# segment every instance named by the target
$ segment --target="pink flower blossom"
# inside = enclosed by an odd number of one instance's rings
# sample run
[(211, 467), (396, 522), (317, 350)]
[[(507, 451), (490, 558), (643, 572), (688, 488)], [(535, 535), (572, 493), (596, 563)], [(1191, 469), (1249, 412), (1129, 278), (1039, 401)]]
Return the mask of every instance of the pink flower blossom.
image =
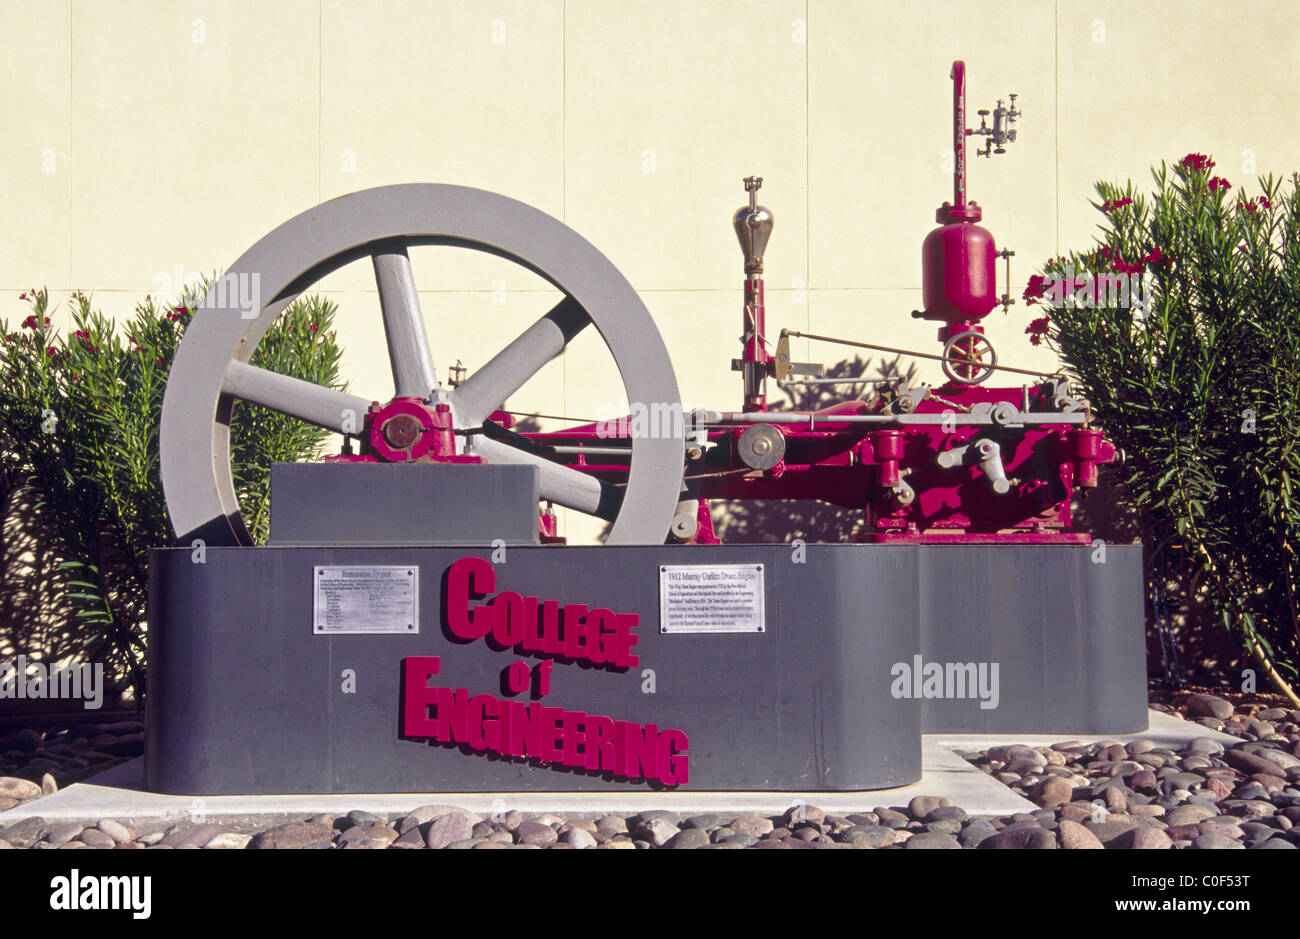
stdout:
[(1029, 335), (1031, 344), (1036, 346), (1040, 344), (1044, 336), (1048, 334), (1049, 326), (1049, 317), (1043, 316), (1030, 322), (1026, 328), (1025, 333)]

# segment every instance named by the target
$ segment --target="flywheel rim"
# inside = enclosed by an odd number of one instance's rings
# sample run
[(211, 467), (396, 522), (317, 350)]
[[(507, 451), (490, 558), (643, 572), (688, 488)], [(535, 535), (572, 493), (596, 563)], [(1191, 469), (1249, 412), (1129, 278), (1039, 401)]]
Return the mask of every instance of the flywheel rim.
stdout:
[[(452, 245), (487, 252), (517, 263), (547, 280), (587, 315), (616, 361), (627, 401), (652, 413), (681, 414), (677, 380), (663, 340), (638, 294), (606, 257), (570, 227), (529, 205), (485, 190), (441, 184), (402, 184), (359, 191), (318, 205), (284, 222), (249, 248), (214, 285), (187, 327), (167, 382), (160, 433), (162, 483), (174, 529), (182, 543), (201, 537), (209, 545), (251, 544), (234, 492), (229, 453), (232, 371), (247, 377), (262, 370), (231, 365), (246, 362), (279, 313), (300, 293), (334, 269), (396, 243)], [(635, 437), (625, 494), (606, 544), (662, 544), (679, 500), (683, 471), (684, 435)], [(529, 330), (496, 358), (531, 337)], [(351, 402), (369, 401), (352, 395)]]

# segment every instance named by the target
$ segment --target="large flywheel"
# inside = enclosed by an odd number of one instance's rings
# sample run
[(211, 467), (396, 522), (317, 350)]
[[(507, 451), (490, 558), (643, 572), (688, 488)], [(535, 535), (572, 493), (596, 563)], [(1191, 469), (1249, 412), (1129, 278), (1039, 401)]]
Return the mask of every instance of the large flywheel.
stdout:
[[(645, 306), (629, 283), (599, 251), (565, 224), (523, 203), (483, 190), (440, 184), (405, 184), (365, 190), (328, 201), (285, 222), (250, 248), (213, 286), (187, 328), (167, 383), (160, 434), (162, 482), (173, 526), (182, 542), (202, 537), (207, 544), (251, 544), (235, 495), (230, 466), (229, 427), (234, 400), (258, 404), (340, 434), (357, 434), (356, 423), (381, 396), (361, 397), (248, 365), (255, 348), (285, 306), (321, 278), (351, 262), (368, 257), (373, 261), (395, 388), (393, 399), (420, 399), (432, 406), (447, 406), (461, 442), (588, 325), (593, 323), (612, 354), (623, 381), (625, 400), (652, 413), (680, 414), (680, 396), (666, 347)], [(407, 249), (417, 245), (450, 245), (487, 252), (520, 264), (550, 282), (565, 295), (562, 301), (454, 389), (438, 382)], [(635, 437), (625, 489), (481, 433), (472, 437), (474, 452), (485, 461), (538, 465), (541, 498), (613, 522), (608, 544), (662, 544), (682, 490), (684, 440), (678, 434)]]

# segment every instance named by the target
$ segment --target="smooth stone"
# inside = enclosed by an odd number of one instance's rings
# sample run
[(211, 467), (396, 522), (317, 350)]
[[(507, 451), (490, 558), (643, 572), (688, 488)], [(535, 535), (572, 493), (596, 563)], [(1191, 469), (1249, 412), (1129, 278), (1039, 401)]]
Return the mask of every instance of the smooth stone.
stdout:
[[(255, 835), (249, 845), (250, 849), (275, 849), (302, 848), (322, 842), (332, 843), (334, 835), (333, 827), (318, 823), (294, 822), (275, 827)], [(221, 829), (215, 829), (203, 839), (204, 843), (221, 832)], [(162, 843), (173, 844), (170, 834)]]
[(553, 826), (537, 820), (527, 820), (520, 823), (515, 829), (514, 834), (519, 844), (530, 844), (540, 846), (552, 844), (558, 842), (558, 833)]
[(980, 842), (977, 849), (1057, 849), (1057, 842), (1053, 833), (1041, 827), (1027, 825), (1023, 828), (1011, 826)]
[(1095, 807), (1088, 803), (1073, 802), (1060, 806), (1059, 811), (1059, 817), (1063, 820), (1068, 820), (1076, 822), (1081, 822), (1092, 818), (1095, 813)]
[(1191, 804), (1182, 804), (1165, 813), (1166, 823), (1171, 826), (1191, 824), (1195, 824), (1219, 814), (1216, 810), (1201, 805)]
[(1057, 835), (1061, 848), (1069, 850), (1088, 849), (1104, 849), (1103, 844), (1096, 836), (1079, 822), (1066, 819), (1062, 819), (1058, 822)]
[(962, 822), (958, 819), (953, 818), (951, 819), (940, 819), (933, 821), (925, 822), (925, 830), (932, 833), (955, 834), (962, 829)]
[(1116, 786), (1109, 786), (1102, 790), (1101, 795), (1107, 808), (1112, 810), (1117, 809), (1124, 809), (1127, 805), (1127, 794), (1123, 788)]
[(17, 848), (27, 848), (44, 837), (48, 830), (47, 821), (41, 816), (31, 816), (6, 827), (0, 830), (0, 836)]
[(396, 831), (382, 822), (354, 825), (341, 835), (339, 839), (339, 844), (358, 842), (379, 841), (385, 845), (390, 844), (399, 837)]
[(729, 822), (727, 826), (736, 832), (758, 838), (769, 833), (774, 830), (774, 824), (771, 819), (759, 816), (740, 816)]
[[(199, 848), (209, 840), (226, 830), (219, 826), (202, 824), (193, 826), (178, 825), (168, 830), (165, 836), (159, 843), (169, 845), (177, 849)], [(334, 831), (330, 830), (325, 840), (331, 839)]]
[(1273, 837), (1261, 840), (1254, 843), (1249, 846), (1250, 849), (1296, 849), (1296, 845), (1291, 843), (1285, 839), (1280, 837)]
[(680, 827), (682, 820), (681, 816), (676, 813), (664, 810), (653, 810), (640, 813), (634, 817), (638, 823), (642, 823), (653, 820), (661, 820), (666, 821), (673, 825), (675, 828)]
[(817, 824), (824, 822), (826, 815), (825, 810), (813, 805), (801, 804), (792, 807), (786, 811), (782, 817), (783, 822), (786, 827), (791, 827), (795, 824), (806, 822)]
[(695, 816), (689, 817), (683, 822), (682, 829), (712, 829), (721, 826), (724, 820), (722, 816), (717, 814), (704, 814)]
[(81, 832), (79, 840), (91, 847), (96, 847), (111, 848), (117, 844), (110, 836), (96, 828), (90, 828)]
[(1164, 831), (1143, 827), (1138, 827), (1124, 832), (1103, 843), (1107, 849), (1163, 850), (1172, 847), (1172, 841)]
[(140, 834), (138, 829), (112, 819), (99, 819), (95, 825), (98, 829), (108, 835), (117, 843), (133, 842)]
[(709, 837), (705, 829), (695, 828), (690, 828), (681, 830), (668, 839), (662, 846), (668, 849), (690, 849), (703, 847), (709, 843)]
[(957, 836), (959, 841), (964, 848), (975, 848), (986, 839), (998, 833), (991, 826), (987, 828), (979, 827), (974, 828), (968, 827), (962, 830)]
[(1226, 808), (1227, 814), (1246, 819), (1262, 818), (1276, 813), (1277, 807), (1264, 800), (1243, 800), (1234, 798), (1223, 802), (1222, 807)]
[(1046, 758), (1040, 753), (1032, 748), (1021, 745), (1009, 745), (1005, 746), (996, 746), (988, 749), (985, 753), (988, 759), (1007, 764), (1017, 759), (1030, 759), (1042, 766), (1045, 762)]
[(904, 844), (904, 849), (961, 849), (960, 843), (953, 835), (924, 832), (920, 832), (909, 837)]
[(1201, 834), (1192, 841), (1190, 848), (1202, 850), (1237, 849), (1241, 849), (1245, 846), (1234, 839), (1216, 834)]
[[(440, 804), (426, 804), (413, 809), (402, 818), (398, 825), (399, 834), (403, 834), (410, 829), (430, 822), (447, 814), (458, 813), (465, 816), (475, 823), (482, 820), (482, 816), (469, 812), (462, 808), (455, 806)], [(515, 816), (514, 824), (505, 823), (507, 828), (513, 828), (521, 818), (517, 812), (512, 812), (507, 814), (507, 821), (510, 815)]]
[(455, 842), (470, 839), (473, 834), (474, 821), (466, 813), (459, 811), (452, 811), (438, 816), (431, 821), (425, 835), (425, 841), (428, 848), (437, 850), (447, 847)]
[(636, 839), (645, 841), (656, 847), (661, 847), (680, 831), (677, 825), (665, 818), (654, 818), (641, 822), (637, 827), (634, 833)]
[(49, 844), (57, 847), (77, 839), (83, 830), (83, 826), (75, 823), (64, 823), (51, 828), (45, 840)]
[(1135, 816), (1162, 817), (1166, 815), (1166, 811), (1164, 807), (1157, 804), (1143, 804), (1130, 806), (1129, 813)]
[(721, 843), (734, 844), (743, 847), (748, 847), (756, 844), (760, 841), (757, 837), (742, 833), (735, 833), (719, 839), (716, 843)]
[(968, 816), (965, 810), (958, 806), (950, 805), (937, 807), (926, 815), (923, 821), (929, 823), (942, 820), (950, 820), (955, 819), (963, 822), (967, 820)]
[(880, 824), (893, 829), (898, 829), (905, 828), (909, 821), (911, 821), (905, 813), (885, 808), (876, 808), (873, 813), (878, 817)]
[(1277, 775), (1278, 765), (1269, 760), (1250, 752), (1239, 749), (1233, 749), (1224, 753), (1222, 759), (1230, 766), (1248, 775), (1262, 773), (1273, 775)]
[(614, 833), (623, 833), (629, 831), (626, 819), (621, 816), (615, 815), (606, 815), (596, 820), (597, 831), (608, 831)]
[[(427, 847), (425, 840), (425, 834), (419, 826), (409, 828), (404, 832), (398, 836), (392, 844), (395, 847), (400, 847), (423, 848)], [(513, 843), (513, 838), (507, 834), (507, 836)]]
[(1136, 818), (1125, 816), (1110, 816), (1106, 821), (1098, 822), (1089, 821), (1082, 823), (1099, 841), (1105, 844), (1125, 831), (1138, 827)]
[(1135, 791), (1145, 791), (1152, 792), (1156, 790), (1158, 785), (1156, 777), (1154, 773), (1148, 770), (1144, 770), (1134, 774), (1129, 780), (1128, 784)]
[(1037, 804), (1044, 807), (1051, 807), (1061, 805), (1071, 801), (1074, 789), (1068, 779), (1052, 776), (1045, 779), (1034, 788), (1033, 801)]
[(855, 844), (863, 844), (875, 848), (883, 847), (893, 843), (895, 839), (895, 834), (894, 830), (884, 826), (874, 825), (857, 825), (849, 828), (840, 833), (840, 838), (844, 843)]
[(846, 816), (846, 820), (852, 825), (878, 825), (880, 821), (879, 817), (873, 812), (855, 813)]
[(1245, 822), (1240, 826), (1244, 840), (1249, 841), (1255, 841), (1270, 837), (1277, 831), (1270, 826), (1255, 822)]
[(1225, 720), (1233, 716), (1235, 709), (1232, 703), (1220, 697), (1208, 694), (1193, 694), (1185, 702), (1187, 712), (1195, 717), (1206, 717)]
[(205, 849), (245, 849), (251, 841), (252, 835), (227, 831), (219, 834), (201, 846)]
[(952, 802), (945, 797), (921, 795), (910, 800), (907, 807), (907, 814), (913, 819), (919, 821), (936, 808), (951, 806)]
[(11, 776), (0, 776), (0, 795), (24, 801), (42, 796), (42, 789), (40, 785), (29, 780)]

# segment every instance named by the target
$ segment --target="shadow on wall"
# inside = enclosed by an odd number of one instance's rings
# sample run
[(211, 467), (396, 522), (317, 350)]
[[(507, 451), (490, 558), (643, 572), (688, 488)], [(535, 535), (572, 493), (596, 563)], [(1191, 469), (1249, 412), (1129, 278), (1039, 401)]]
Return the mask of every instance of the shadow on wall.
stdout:
[[(85, 661), (84, 646), (77, 630), (76, 609), (67, 598), (69, 572), (59, 568), (63, 558), (31, 488), (19, 484), (12, 476), (0, 474), (0, 525), (3, 531), (3, 544), (0, 553), (0, 663), (16, 662), (18, 656), (49, 666)], [(71, 708), (64, 700), (0, 698), (0, 718), (18, 714), (63, 712)], [(117, 694), (106, 693), (102, 707), (109, 708), (120, 706)]]
[(20, 654), (46, 663), (77, 655), (78, 645), (74, 637), (75, 611), (64, 599), (60, 585), (64, 574), (57, 568), (61, 560), (55, 542), (44, 522), (31, 489), (12, 485), (12, 480), (5, 479), (3, 489), (3, 552), (0, 558), (0, 661), (8, 662)]
[[(1255, 667), (1247, 658), (1237, 636), (1224, 630), (1214, 614), (1193, 596), (1188, 586), (1192, 578), (1182, 569), (1169, 562), (1162, 571), (1154, 569), (1149, 538), (1145, 536), (1139, 510), (1117, 478), (1120, 471), (1106, 465), (1099, 470), (1099, 485), (1073, 504), (1076, 525), (1108, 544), (1143, 543), (1148, 674), (1175, 688), (1189, 682), (1214, 685), (1222, 681), (1238, 686), (1242, 669)], [(1257, 679), (1261, 688), (1268, 683), (1262, 676)]]

